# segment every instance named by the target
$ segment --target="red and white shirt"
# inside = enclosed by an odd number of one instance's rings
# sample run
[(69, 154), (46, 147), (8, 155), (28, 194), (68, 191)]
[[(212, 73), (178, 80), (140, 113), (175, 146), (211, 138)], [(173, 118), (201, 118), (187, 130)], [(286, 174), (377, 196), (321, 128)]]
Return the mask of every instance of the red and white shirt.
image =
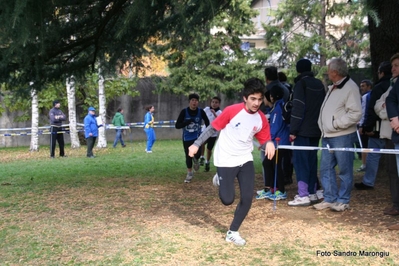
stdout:
[(211, 123), (213, 128), (221, 132), (215, 148), (214, 155), (214, 165), (218, 167), (235, 167), (244, 164), (249, 161), (253, 161), (252, 150), (253, 152), (253, 139), (255, 136), (261, 145), (270, 140), (271, 140), (270, 129), (269, 124), (265, 116), (262, 112), (250, 113), (245, 108), (245, 103), (241, 103), (226, 107), (220, 115)]

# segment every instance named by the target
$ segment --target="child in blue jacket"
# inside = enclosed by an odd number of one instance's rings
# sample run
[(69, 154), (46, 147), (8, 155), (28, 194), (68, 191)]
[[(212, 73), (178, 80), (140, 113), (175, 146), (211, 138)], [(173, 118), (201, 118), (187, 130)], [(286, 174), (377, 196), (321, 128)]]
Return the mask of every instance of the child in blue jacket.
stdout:
[[(263, 198), (267, 198), (271, 200), (281, 200), (287, 198), (284, 181), (283, 165), (282, 163), (286, 153), (290, 150), (283, 149), (279, 149), (271, 160), (265, 158), (262, 163), (265, 174), (265, 186), (271, 189), (264, 191)], [(284, 99), (283, 101), (284, 92), (280, 86), (274, 86), (267, 92), (265, 97), (270, 97), (270, 99), (266, 99), (273, 104), (273, 106), (269, 113), (270, 115), (269, 121), (271, 134), (271, 138), (275, 144), (276, 148), (280, 145), (290, 145), (289, 136), (289, 124), (287, 124), (283, 118), (283, 111)], [(276, 165), (276, 157), (278, 154), (277, 163), (277, 168)], [(275, 181), (275, 176), (277, 173), (276, 184)]]

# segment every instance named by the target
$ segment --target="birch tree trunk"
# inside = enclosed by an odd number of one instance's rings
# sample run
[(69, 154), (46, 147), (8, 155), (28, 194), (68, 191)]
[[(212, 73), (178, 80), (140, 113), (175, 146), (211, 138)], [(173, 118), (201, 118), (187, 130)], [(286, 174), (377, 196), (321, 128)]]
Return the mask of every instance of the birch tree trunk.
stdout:
[(76, 109), (75, 88), (75, 80), (73, 76), (70, 77), (66, 79), (66, 84), (68, 103), (68, 112), (69, 124), (70, 132), (71, 148), (74, 149), (80, 148), (80, 143), (78, 135), (77, 125), (76, 114)]
[(105, 148), (107, 147), (107, 143), (105, 133), (106, 110), (105, 86), (104, 85), (105, 80), (101, 73), (101, 70), (99, 70), (99, 78), (98, 82), (99, 92), (99, 116), (103, 122), (103, 126), (99, 128), (99, 133), (97, 145), (98, 148)]
[(31, 117), (32, 122), (31, 125), (31, 137), (30, 150), (31, 152), (35, 152), (39, 151), (39, 137), (38, 132), (39, 132), (38, 128), (39, 124), (39, 117), (38, 98), (37, 91), (33, 88), (32, 87), (33, 83), (30, 83), (31, 89), (31, 106), (32, 104)]

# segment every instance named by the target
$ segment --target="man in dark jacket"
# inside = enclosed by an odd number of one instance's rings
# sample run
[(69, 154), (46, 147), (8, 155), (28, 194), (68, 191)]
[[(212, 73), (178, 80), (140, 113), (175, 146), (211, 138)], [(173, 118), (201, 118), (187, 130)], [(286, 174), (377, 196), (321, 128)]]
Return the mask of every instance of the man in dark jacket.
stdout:
[[(386, 92), (390, 85), (390, 80), (392, 76), (391, 69), (391, 65), (388, 61), (380, 64), (378, 71), (379, 80), (374, 86), (371, 92), (369, 101), (367, 106), (367, 111), (362, 127), (363, 132), (359, 132), (368, 136), (368, 148), (376, 148), (381, 149), (385, 147), (385, 141), (379, 138), (379, 135), (381, 120), (374, 110), (375, 102), (380, 98), (382, 94)], [(366, 190), (373, 189), (379, 165), (379, 161), (381, 157), (381, 153), (368, 153), (366, 160), (366, 165), (365, 174), (361, 183), (355, 183), (355, 188), (361, 190)]]
[[(318, 147), (321, 135), (321, 132), (318, 125), (318, 119), (321, 106), (325, 97), (325, 88), (322, 82), (314, 77), (314, 75), (311, 71), (312, 63), (307, 59), (300, 59), (295, 66), (299, 74), (295, 79), (295, 85), (293, 91), (293, 107), (291, 113), (290, 137), (294, 142), (294, 146), (309, 146)], [(298, 184), (298, 194), (293, 201), (288, 202), (288, 206), (307, 206), (311, 204), (311, 201), (317, 201), (316, 191), (317, 175), (317, 150), (312, 151), (306, 150), (293, 150), (293, 162)]]
[(66, 157), (64, 150), (64, 139), (62, 131), (62, 122), (66, 120), (66, 116), (60, 109), (60, 101), (54, 99), (53, 104), (53, 108), (49, 111), (49, 115), (51, 127), (50, 146), (50, 157), (54, 159), (55, 153), (56, 142), (58, 142), (60, 151), (60, 157)]

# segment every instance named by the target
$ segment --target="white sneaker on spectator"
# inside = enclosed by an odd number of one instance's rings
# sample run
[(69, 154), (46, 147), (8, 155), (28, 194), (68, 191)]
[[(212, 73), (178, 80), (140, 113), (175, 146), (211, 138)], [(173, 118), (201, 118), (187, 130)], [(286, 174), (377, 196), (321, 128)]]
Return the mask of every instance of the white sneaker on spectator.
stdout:
[(297, 194), (294, 198), (294, 200), (288, 202), (288, 205), (291, 206), (308, 206), (312, 203), (311, 202), (308, 196), (301, 197), (298, 195)]
[(318, 190), (316, 191), (316, 195), (318, 199), (318, 200), (322, 201), (324, 198), (324, 196), (323, 192), (325, 191), (322, 190)]
[(335, 204), (329, 208), (331, 209), (338, 212), (345, 211), (347, 209), (349, 209), (349, 204), (347, 204), (336, 202), (337, 203), (333, 203)]
[(313, 205), (314, 208), (318, 210), (321, 210), (329, 208), (335, 204), (336, 203), (330, 203), (325, 201), (321, 201), (323, 202)]
[(317, 203), (319, 200), (316, 194), (309, 194), (309, 198), (311, 203)]

